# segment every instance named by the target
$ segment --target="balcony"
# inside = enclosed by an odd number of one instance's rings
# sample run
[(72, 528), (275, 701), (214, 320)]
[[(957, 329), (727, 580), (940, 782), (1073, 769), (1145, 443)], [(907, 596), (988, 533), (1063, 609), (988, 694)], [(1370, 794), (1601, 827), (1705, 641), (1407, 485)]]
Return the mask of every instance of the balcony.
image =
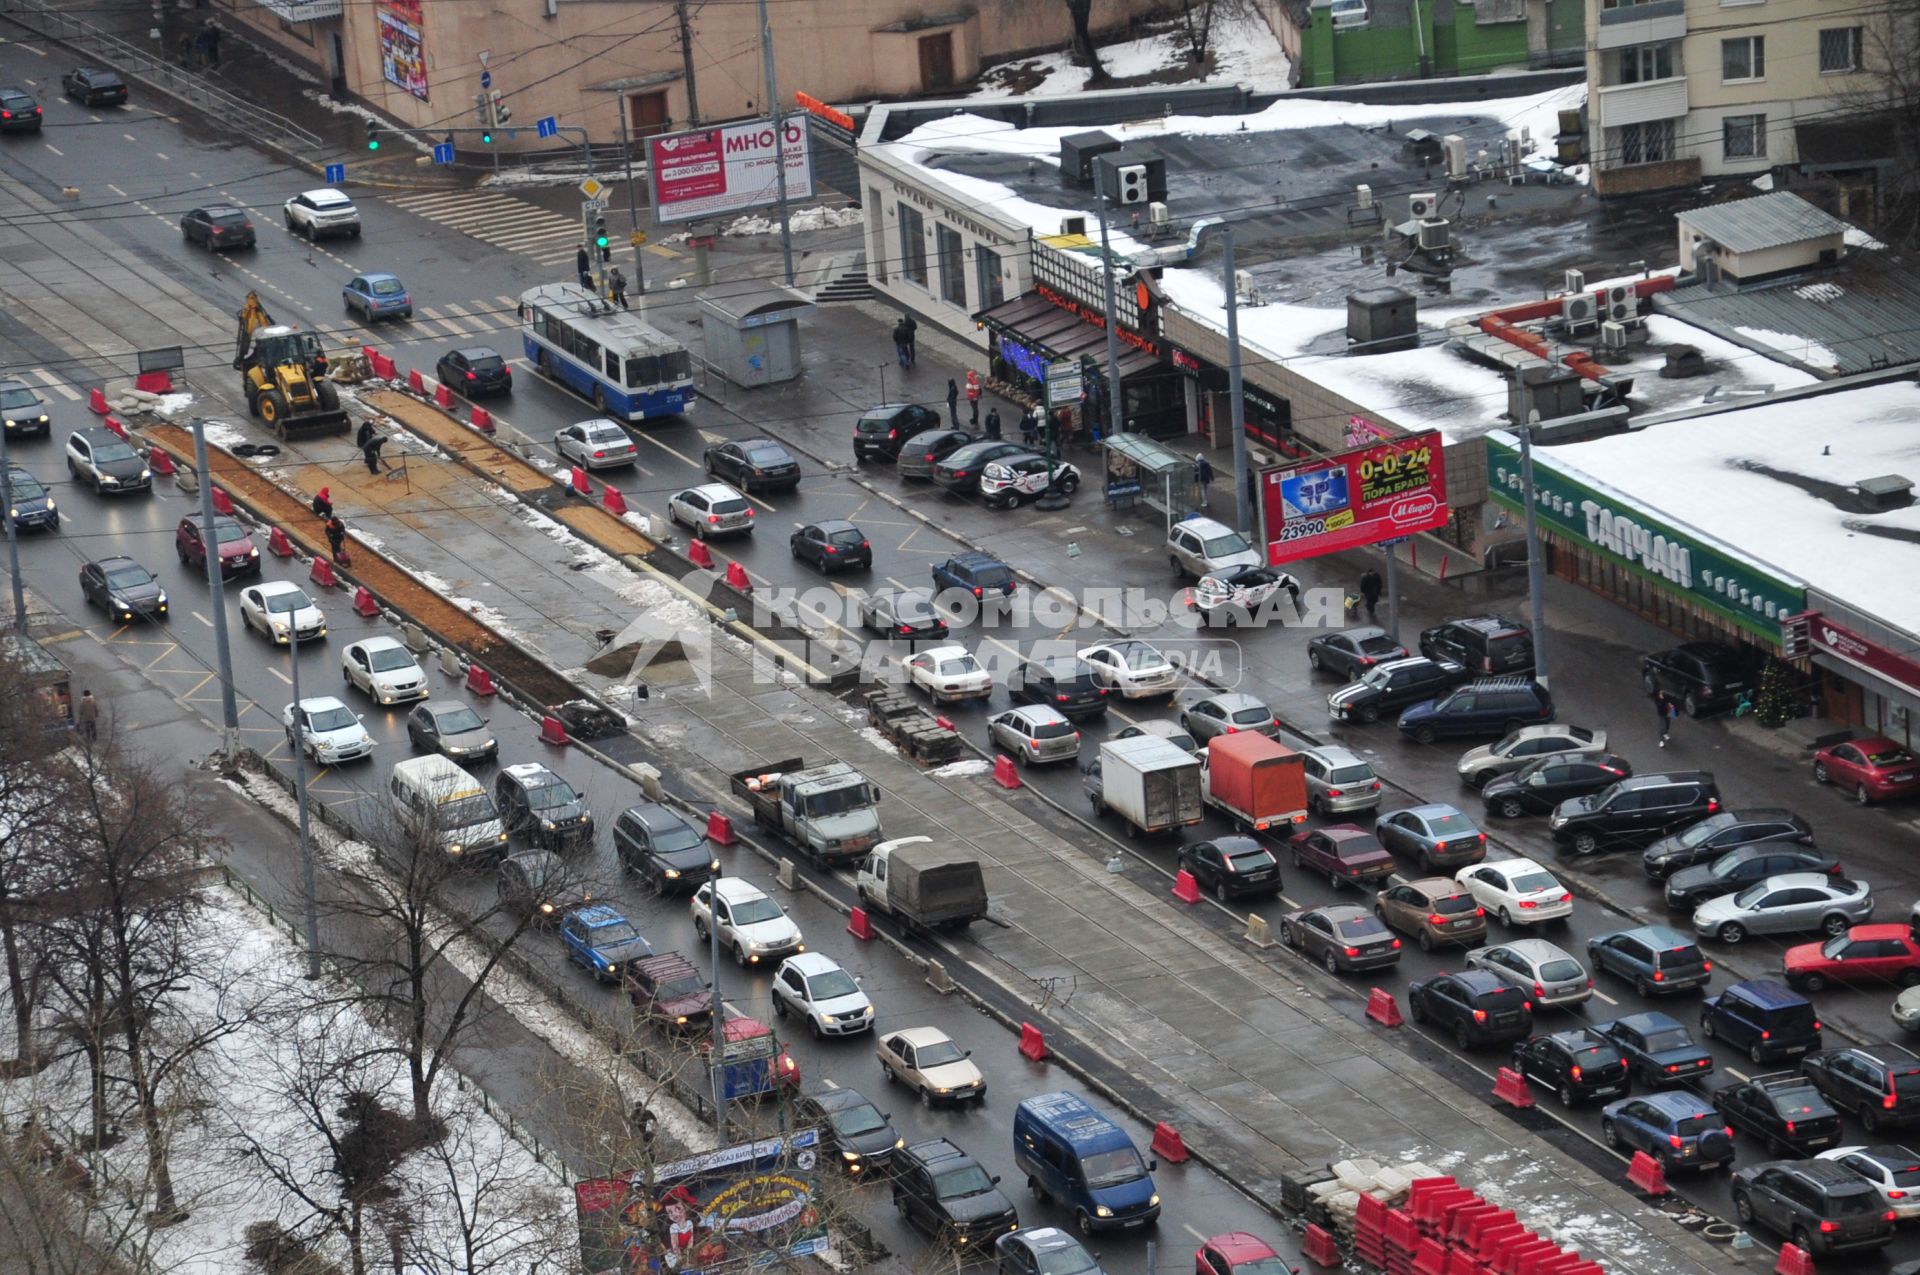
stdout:
[(1688, 82), (1682, 75), (1645, 82), (1601, 87), (1591, 95), (1592, 124), (1598, 128), (1614, 128), (1685, 116), (1689, 109)]
[(1626, 5), (1600, 11), (1600, 26), (1595, 36), (1595, 48), (1604, 51), (1634, 45), (1678, 40), (1686, 35), (1688, 29), (1683, 0), (1654, 0), (1650, 3)]

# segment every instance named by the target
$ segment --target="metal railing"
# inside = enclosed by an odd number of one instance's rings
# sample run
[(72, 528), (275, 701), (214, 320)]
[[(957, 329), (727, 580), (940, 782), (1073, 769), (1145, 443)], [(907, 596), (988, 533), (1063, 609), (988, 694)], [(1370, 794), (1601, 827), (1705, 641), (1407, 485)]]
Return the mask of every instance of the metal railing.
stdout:
[(39, 35), (80, 49), (121, 73), (200, 111), (244, 125), (251, 137), (300, 160), (316, 162), (329, 145), (323, 138), (247, 99), (212, 85), (201, 77), (147, 50), (68, 14), (46, 0), (4, 0), (0, 12)]

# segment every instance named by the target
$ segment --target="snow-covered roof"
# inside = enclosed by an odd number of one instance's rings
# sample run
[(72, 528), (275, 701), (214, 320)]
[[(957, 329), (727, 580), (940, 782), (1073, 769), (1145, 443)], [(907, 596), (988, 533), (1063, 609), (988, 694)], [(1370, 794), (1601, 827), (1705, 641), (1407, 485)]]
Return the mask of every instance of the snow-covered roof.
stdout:
[(1911, 633), (1920, 633), (1920, 591), (1906, 585), (1920, 573), (1920, 505), (1882, 513), (1862, 512), (1850, 489), (1864, 479), (1895, 473), (1920, 480), (1920, 455), (1912, 422), (1920, 419), (1920, 386), (1897, 382), (1792, 399), (1661, 423), (1631, 433), (1549, 448), (1553, 463), (1591, 477), (1679, 523), (1734, 546), (1825, 593)]

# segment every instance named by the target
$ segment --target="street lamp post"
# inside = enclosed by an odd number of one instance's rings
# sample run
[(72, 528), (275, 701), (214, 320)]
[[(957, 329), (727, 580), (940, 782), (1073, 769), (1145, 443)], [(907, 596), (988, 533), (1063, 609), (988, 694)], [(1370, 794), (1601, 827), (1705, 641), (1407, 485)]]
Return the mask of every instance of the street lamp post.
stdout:
[(18, 549), (18, 533), (14, 518), (12, 482), (10, 476), (11, 462), (4, 423), (0, 421), (0, 516), (4, 516), (14, 612), (14, 629), (23, 636), (28, 632), (28, 621)]
[(1546, 627), (1544, 617), (1544, 578), (1543, 547), (1538, 532), (1535, 504), (1536, 498), (1532, 460), (1533, 433), (1539, 417), (1537, 409), (1529, 414), (1529, 419), (1519, 430), (1530, 609), (1534, 658), (1534, 678), (1543, 689), (1550, 687)]
[(1244, 423), (1244, 395), (1237, 311), (1238, 307), (1233, 233), (1230, 225), (1223, 229), (1223, 264), (1229, 368), (1230, 422), (1236, 496), (1236, 529), (1251, 540), (1253, 512), (1248, 469), (1249, 464)]
[[(628, 110), (626, 94), (623, 89), (619, 94), (618, 109), (620, 122), (630, 227), (632, 234), (637, 236), (639, 229), (631, 147), (628, 124)], [(639, 296), (646, 293), (645, 271), (641, 247), (636, 241), (633, 245), (635, 291)]]
[(230, 764), (238, 757), (238, 713), (224, 599), (224, 587), (219, 550), (219, 537), (212, 497), (212, 479), (205, 436), (206, 420), (196, 417), (191, 422), (204, 537), (203, 542), (205, 565), (211, 596), (210, 606), (221, 690), (223, 721), (223, 751)]
[(1108, 437), (1118, 437), (1123, 431), (1123, 418), (1118, 368), (1117, 305), (1115, 274), (1109, 236), (1107, 180), (1113, 169), (1110, 163), (1101, 174), (1099, 197), (1099, 215), (1103, 264), (1106, 350), (1106, 372), (1108, 408)]
[(724, 1008), (721, 987), (721, 950), (717, 923), (718, 905), (717, 877), (709, 880), (709, 931), (712, 975), (710, 1076), (714, 1109), (715, 1129), (720, 1145), (727, 1145), (725, 1067), (724, 1057), (725, 1035)]
[(292, 746), (300, 858), (302, 866), (307, 956), (307, 979), (318, 980), (322, 975), (318, 932), (316, 872), (310, 831), (309, 800), (305, 774), (305, 716), (301, 705), (298, 618), (299, 609), (295, 608), (289, 619), (289, 640), (294, 729), (290, 742)]

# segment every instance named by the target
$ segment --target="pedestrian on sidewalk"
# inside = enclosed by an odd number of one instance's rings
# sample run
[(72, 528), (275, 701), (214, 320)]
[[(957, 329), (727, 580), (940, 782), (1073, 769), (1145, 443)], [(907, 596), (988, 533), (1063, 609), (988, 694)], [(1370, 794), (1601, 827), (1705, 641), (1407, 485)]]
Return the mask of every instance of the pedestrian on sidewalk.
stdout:
[(220, 65), (220, 52), (221, 30), (212, 18), (208, 18), (204, 25), (201, 37), (201, 42), (204, 49), (206, 67), (217, 70)]
[(912, 368), (917, 362), (917, 321), (909, 314), (903, 314), (903, 321), (906, 331), (907, 366)]
[(1039, 434), (1039, 412), (1037, 407), (1029, 407), (1021, 416), (1020, 427), (1023, 444), (1030, 448), (1036, 446)]
[(957, 405), (959, 398), (959, 389), (956, 380), (950, 377), (947, 388), (946, 401), (949, 409), (950, 423), (951, 428), (958, 430), (959, 426), (957, 411)]
[(332, 558), (335, 563), (344, 564), (346, 560), (344, 549), (346, 530), (343, 522), (336, 516), (329, 516), (322, 529), (330, 546)]
[(965, 393), (970, 405), (970, 425), (977, 427), (980, 423), (980, 402), (982, 395), (982, 385), (979, 373), (975, 370), (970, 369), (965, 373), (966, 385)]
[(1360, 579), (1360, 591), (1369, 623), (1377, 623), (1377, 606), (1383, 591), (1383, 582), (1379, 571), (1369, 566)]
[(987, 414), (985, 426), (986, 436), (989, 440), (999, 441), (1002, 436), (1002, 421), (996, 408), (990, 408)]
[(896, 348), (896, 356), (899, 367), (904, 369), (909, 366), (910, 358), (911, 334), (904, 317), (893, 326), (892, 338)]
[(1667, 745), (1673, 720), (1678, 716), (1678, 705), (1665, 689), (1656, 690), (1653, 698), (1660, 724), (1660, 735), (1659, 746), (1664, 749)]
[(1215, 472), (1204, 452), (1196, 452), (1193, 469), (1198, 506), (1210, 511), (1211, 487), (1215, 478)]
[(627, 287), (627, 280), (619, 267), (615, 266), (610, 270), (608, 281), (609, 291), (611, 300), (623, 310), (629, 309), (626, 293)]
[(83, 692), (76, 710), (77, 725), (83, 739), (89, 747), (96, 743), (99, 705), (89, 688)]
[(312, 502), (312, 511), (324, 520), (333, 517), (333, 507), (330, 497), (330, 488), (323, 486), (315, 496)]
[(579, 280), (582, 286), (592, 289), (591, 266), (591, 259), (586, 246), (581, 246), (576, 252), (576, 269)]
[(356, 432), (355, 445), (357, 449), (364, 450), (369, 442), (374, 437), (375, 429), (370, 419), (363, 419)]
[(362, 450), (369, 474), (378, 475), (381, 471), (380, 451), (387, 439), (372, 432), (369, 426), (369, 432), (372, 436), (363, 444)]

